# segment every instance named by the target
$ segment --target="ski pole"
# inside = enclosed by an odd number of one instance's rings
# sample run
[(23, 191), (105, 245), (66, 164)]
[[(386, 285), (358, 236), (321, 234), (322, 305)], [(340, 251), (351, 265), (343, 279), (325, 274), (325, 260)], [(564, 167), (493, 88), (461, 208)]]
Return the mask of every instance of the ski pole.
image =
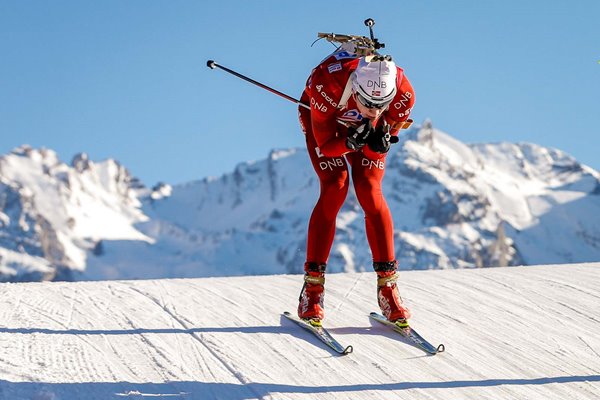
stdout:
[[(218, 68), (223, 70), (235, 76), (244, 80), (260, 87), (270, 92), (286, 99), (306, 109), (310, 110), (310, 106), (290, 96), (261, 83), (228, 68), (216, 63), (214, 60), (207, 60), (207, 67), (213, 69)], [(349, 125), (345, 122), (339, 119), (336, 119), (337, 122), (342, 125), (348, 127)]]
[[(229, 73), (246, 81), (256, 85), (268, 91), (286, 99), (306, 109), (310, 110), (312, 108), (310, 106), (292, 97), (270, 87), (239, 73), (228, 68), (218, 64), (213, 60), (208, 60), (206, 66), (212, 69), (218, 68), (223, 70)], [(402, 122), (399, 129), (406, 129), (412, 125), (413, 121), (412, 119), (409, 119), (403, 122)], [(338, 118), (336, 122), (346, 127), (350, 127), (350, 124)], [(397, 143), (397, 137), (393, 136), (391, 140), (396, 140), (391, 143)], [(370, 26), (366, 23), (373, 20), (368, 20), (364, 23), (370, 27), (375, 23), (373, 21)], [(385, 47), (382, 43), (380, 47)]]
[(281, 92), (261, 83), (228, 68), (218, 64), (213, 60), (207, 60), (207, 66), (212, 69), (218, 68), (223, 70), (235, 76), (244, 80), (260, 87), (270, 92), (286, 99), (307, 109), (311, 109), (309, 106), (290, 96)]

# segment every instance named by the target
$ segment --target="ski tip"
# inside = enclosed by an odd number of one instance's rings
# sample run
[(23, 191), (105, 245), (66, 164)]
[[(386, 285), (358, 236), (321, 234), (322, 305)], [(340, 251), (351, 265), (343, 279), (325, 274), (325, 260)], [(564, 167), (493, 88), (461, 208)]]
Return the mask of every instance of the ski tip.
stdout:
[(290, 320), (296, 320), (296, 316), (290, 312), (289, 311), (285, 311), (281, 314), (285, 317)]
[(436, 347), (438, 348), (432, 346), (430, 349), (425, 350), (430, 356), (434, 356), (445, 351), (445, 347), (444, 344), (440, 344)]
[(354, 346), (350, 345), (348, 346), (344, 349), (344, 350), (342, 354), (345, 355), (349, 354), (353, 352), (353, 347)]

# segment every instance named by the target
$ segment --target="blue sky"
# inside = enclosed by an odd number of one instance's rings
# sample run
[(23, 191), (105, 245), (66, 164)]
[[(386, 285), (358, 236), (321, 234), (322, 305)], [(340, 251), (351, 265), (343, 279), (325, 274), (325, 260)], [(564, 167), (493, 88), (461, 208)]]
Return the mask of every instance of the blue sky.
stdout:
[(436, 127), (467, 143), (494, 142), (532, 142), (564, 150), (590, 166), (600, 170), (598, 154), (600, 128), (600, 1), (480, 1), (402, 1), (370, 3), (362, 1), (294, 2), (272, 1), (154, 1), (150, 0), (60, 1), (2, 0), (0, 6), (0, 155), (22, 144), (54, 149), (68, 163), (74, 154), (86, 151), (93, 160), (116, 158), (149, 187), (160, 181), (175, 184), (232, 171), (239, 162), (265, 158), (271, 149), (304, 146), (295, 105), (221, 71), (206, 68), (209, 58), (295, 97), (299, 97), (309, 71), (334, 48), (323, 40), (310, 47), (319, 31), (367, 35), (363, 21), (369, 17), (376, 19), (375, 33), (412, 82), (418, 99), (412, 116), (418, 123), (429, 117)]

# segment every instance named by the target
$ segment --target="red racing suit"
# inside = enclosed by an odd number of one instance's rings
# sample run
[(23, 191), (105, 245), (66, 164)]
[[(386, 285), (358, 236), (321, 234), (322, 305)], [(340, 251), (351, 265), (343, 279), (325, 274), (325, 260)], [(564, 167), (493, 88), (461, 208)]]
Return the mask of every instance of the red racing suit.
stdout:
[[(308, 79), (300, 101), (310, 105), (310, 110), (299, 107), (300, 123), (305, 134), (308, 152), (314, 169), (320, 179), (320, 195), (311, 215), (308, 228), (307, 253), (307, 263), (326, 264), (334, 240), (336, 219), (348, 192), (351, 174), (357, 198), (365, 214), (366, 233), (374, 262), (389, 262), (395, 260), (392, 217), (382, 192), (381, 184), (385, 170), (386, 155), (375, 152), (366, 146), (356, 152), (346, 148), (347, 127), (338, 123), (337, 118), (352, 126), (359, 126), (362, 118), (353, 96), (349, 96), (345, 105), (339, 106), (345, 92), (348, 97), (349, 81), (352, 72), (357, 68), (360, 57), (345, 50), (339, 50), (328, 57), (315, 68)], [(374, 126), (390, 124), (392, 135), (397, 135), (409, 117), (415, 98), (413, 88), (401, 69), (397, 67), (397, 92), (393, 100), (377, 121), (372, 121)]]

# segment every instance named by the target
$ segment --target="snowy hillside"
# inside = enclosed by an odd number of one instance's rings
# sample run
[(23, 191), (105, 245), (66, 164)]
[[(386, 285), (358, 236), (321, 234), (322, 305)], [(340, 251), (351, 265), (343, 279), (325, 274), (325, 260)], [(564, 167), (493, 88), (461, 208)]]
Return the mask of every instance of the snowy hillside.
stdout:
[(0, 399), (34, 399), (39, 400), (151, 398), (216, 399), (431, 399), (442, 400), (479, 399), (496, 400), (600, 399), (600, 264), (402, 272), (402, 294), (414, 312), (413, 325), (434, 343), (444, 342), (447, 352), (430, 357), (366, 317), (376, 306), (374, 273), (331, 274), (328, 278), (326, 299), (327, 325), (341, 342), (354, 345), (354, 352), (346, 357), (333, 354), (308, 334), (280, 315), (283, 310), (294, 310), (302, 279), (300, 275), (170, 280), (0, 284)]
[[(175, 186), (160, 184), (148, 190), (115, 161), (92, 162), (84, 155), (77, 155), (70, 165), (60, 162), (53, 151), (22, 147), (0, 158), (0, 280), (107, 279), (161, 278), (300, 273), (304, 260), (307, 222), (318, 193), (318, 183), (304, 149), (273, 150), (265, 160), (240, 164), (232, 173)], [(466, 145), (426, 123), (406, 133), (388, 156), (384, 189), (394, 218), (396, 233), (396, 254), (402, 269), (437, 269), (551, 263), (589, 262), (600, 260), (600, 174), (560, 151), (531, 144), (492, 144)], [(352, 192), (337, 219), (338, 230), (329, 264), (329, 271), (371, 271), (371, 258), (364, 232), (364, 217)]]
[(129, 175), (126, 169), (113, 160), (96, 163), (89, 160), (85, 154), (79, 154), (74, 157), (70, 166), (60, 161), (54, 151), (46, 149), (33, 149), (27, 146), (23, 146), (0, 158), (0, 278), (25, 280), (69, 279), (86, 269), (88, 255), (98, 251), (99, 240), (131, 240), (150, 244), (153, 240), (135, 228), (135, 224), (147, 220), (141, 209), (137, 191), (142, 189), (142, 185)]

